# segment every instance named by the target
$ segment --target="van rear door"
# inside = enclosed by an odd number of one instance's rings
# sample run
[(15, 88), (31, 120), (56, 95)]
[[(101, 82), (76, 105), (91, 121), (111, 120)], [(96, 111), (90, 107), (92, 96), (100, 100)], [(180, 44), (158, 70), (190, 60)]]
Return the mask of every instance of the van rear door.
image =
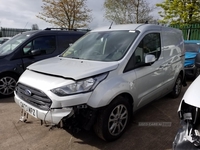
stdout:
[(184, 67), (183, 58), (184, 60), (183, 53), (183, 42), (182, 35), (177, 32), (174, 30), (170, 30), (165, 28), (165, 29), (162, 33), (162, 51), (165, 61), (165, 70), (166, 72), (164, 82), (165, 88), (166, 86), (165, 90), (170, 91), (173, 87), (178, 76), (178, 75), (183, 68)]

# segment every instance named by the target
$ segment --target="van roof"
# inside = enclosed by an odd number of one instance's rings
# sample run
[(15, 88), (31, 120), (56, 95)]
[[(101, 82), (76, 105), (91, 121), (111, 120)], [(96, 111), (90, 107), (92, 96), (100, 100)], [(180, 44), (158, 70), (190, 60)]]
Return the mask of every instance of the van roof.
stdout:
[(45, 34), (43, 35), (48, 34), (56, 34), (54, 35), (59, 34), (84, 34), (88, 31), (84, 31), (78, 30), (79, 31), (69, 30), (32, 30), (30, 31), (23, 32), (20, 34), (31, 34), (29, 35), (42, 34), (42, 35)]
[(122, 24), (120, 25), (116, 25), (106, 26), (94, 29), (93, 31), (92, 29), (92, 32), (105, 31), (120, 30), (137, 30), (141, 31), (154, 30), (168, 29), (179, 30), (174, 28), (162, 26), (161, 25), (151, 24)]

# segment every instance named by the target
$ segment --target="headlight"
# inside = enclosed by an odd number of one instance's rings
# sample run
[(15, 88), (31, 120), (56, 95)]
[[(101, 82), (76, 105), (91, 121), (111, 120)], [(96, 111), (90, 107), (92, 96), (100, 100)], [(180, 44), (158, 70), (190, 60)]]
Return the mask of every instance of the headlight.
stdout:
[(91, 91), (103, 80), (107, 77), (108, 73), (106, 73), (96, 76), (92, 77), (77, 81), (71, 84), (70, 84), (60, 87), (53, 89), (50, 91), (57, 95), (60, 96), (65, 96), (73, 94), (83, 93), (86, 92)]

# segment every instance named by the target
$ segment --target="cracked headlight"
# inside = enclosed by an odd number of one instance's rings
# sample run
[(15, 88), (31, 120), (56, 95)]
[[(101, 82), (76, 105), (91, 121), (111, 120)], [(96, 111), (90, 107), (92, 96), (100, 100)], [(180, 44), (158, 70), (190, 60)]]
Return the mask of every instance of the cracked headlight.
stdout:
[(60, 87), (53, 89), (50, 91), (57, 95), (60, 96), (65, 96), (75, 94), (87, 92), (91, 91), (103, 80), (107, 77), (108, 73), (106, 73), (92, 77), (77, 81), (73, 82), (75, 83), (70, 84)]

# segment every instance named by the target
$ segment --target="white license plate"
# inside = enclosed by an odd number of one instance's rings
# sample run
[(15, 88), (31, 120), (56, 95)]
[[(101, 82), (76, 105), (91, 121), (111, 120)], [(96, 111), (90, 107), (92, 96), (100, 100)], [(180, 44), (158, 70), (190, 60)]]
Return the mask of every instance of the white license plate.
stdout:
[(29, 105), (24, 103), (25, 102), (19, 101), (19, 103), (20, 107), (28, 113), (36, 118), (37, 118), (37, 110), (35, 109)]

